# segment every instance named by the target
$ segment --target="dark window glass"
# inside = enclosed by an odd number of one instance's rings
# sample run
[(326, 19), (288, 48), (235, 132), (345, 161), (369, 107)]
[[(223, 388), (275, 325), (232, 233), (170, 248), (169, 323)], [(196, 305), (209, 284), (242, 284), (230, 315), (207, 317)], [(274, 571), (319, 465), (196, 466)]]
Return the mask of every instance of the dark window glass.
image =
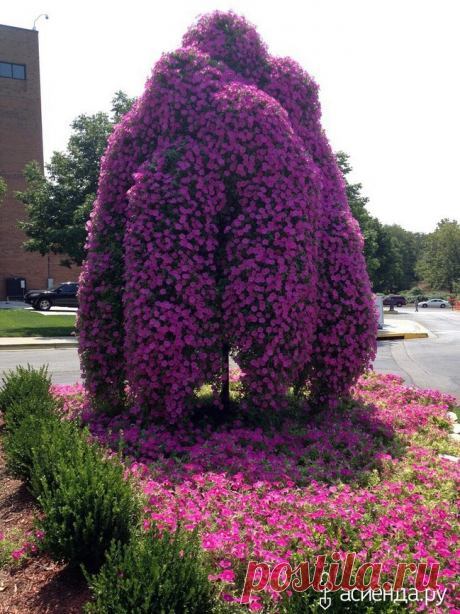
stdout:
[(26, 66), (13, 64), (12, 67), (13, 77), (14, 79), (18, 79), (25, 80), (25, 67)]
[(0, 76), (3, 77), (7, 77), (12, 78), (12, 66), (10, 63), (0, 62)]
[(25, 65), (8, 63), (9, 62), (0, 62), (0, 77), (11, 78), (21, 80), (25, 80), (26, 77), (25, 72)]

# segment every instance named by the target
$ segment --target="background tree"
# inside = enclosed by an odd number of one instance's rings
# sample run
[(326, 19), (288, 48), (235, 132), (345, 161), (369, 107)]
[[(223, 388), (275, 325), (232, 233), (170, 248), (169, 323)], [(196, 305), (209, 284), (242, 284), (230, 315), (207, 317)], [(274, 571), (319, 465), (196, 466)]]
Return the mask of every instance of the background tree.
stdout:
[(431, 233), (426, 237), (425, 248), (420, 258), (417, 266), (417, 270), (419, 274), (428, 285), (433, 289), (443, 289), (453, 293), (455, 285), (460, 281), (460, 226), (456, 220), (442, 219), (437, 225), (435, 232)]
[(366, 208), (369, 199), (361, 194), (362, 184), (349, 182), (347, 177), (352, 170), (347, 154), (341, 151), (336, 154), (339, 167), (344, 178), (348, 202), (353, 216), (359, 224), (364, 240), (364, 246), (363, 251), (369, 276), (373, 291), (387, 293), (409, 288), (413, 286), (418, 279), (415, 269), (416, 263), (422, 247), (423, 237), (422, 233), (413, 233), (405, 230), (397, 225), (384, 225), (376, 218), (370, 215)]
[(108, 137), (112, 132), (114, 126), (131, 107), (134, 102), (122, 92), (117, 92), (112, 102), (112, 114), (100, 113), (91, 116), (83, 115), (76, 118), (72, 124), (73, 133), (70, 137), (66, 152), (54, 152), (50, 163), (46, 165), (46, 175), (43, 175), (38, 162), (32, 162), (26, 166), (24, 173), (28, 186), (27, 190), (14, 194), (25, 205), (28, 219), (18, 225), (29, 238), (24, 244), (24, 248), (29, 251), (37, 251), (43, 256), (50, 253), (67, 255), (60, 263), (68, 267), (74, 264), (81, 265), (85, 257), (86, 223), (97, 193), (101, 159), (106, 149)]
[(362, 253), (362, 240), (357, 223), (351, 215), (337, 163), (321, 127), (317, 85), (293, 60), (272, 58), (251, 24), (231, 13), (215, 13), (203, 16), (184, 36), (182, 48), (160, 59), (138, 103), (117, 128), (104, 157), (98, 195), (89, 226), (88, 253), (81, 277), (79, 323), (81, 356), (87, 385), (99, 408), (118, 410), (128, 381), (137, 411), (176, 423), (197, 389), (207, 382), (225, 399), (229, 352), (243, 370), (244, 399), (260, 410), (284, 404), (289, 386), (300, 394), (309, 386), (309, 403), (328, 406), (344, 395), (375, 353), (376, 326), (373, 299)]
[(7, 186), (5, 182), (1, 176), (0, 177), (0, 205), (2, 201), (2, 200), (5, 195), (7, 191)]
[(380, 248), (380, 231), (377, 219), (372, 217), (366, 209), (369, 199), (361, 194), (362, 184), (358, 183), (353, 184), (348, 181), (348, 174), (353, 170), (349, 160), (349, 155), (342, 151), (336, 152), (338, 166), (343, 176), (346, 188), (347, 200), (353, 216), (358, 222), (364, 241), (364, 247), (363, 251), (366, 262), (367, 271), (372, 284), (374, 285), (377, 270), (381, 267), (381, 260), (383, 254), (379, 254)]
[(419, 258), (423, 251), (424, 239), (425, 235), (422, 233), (409, 232), (398, 225), (394, 224), (392, 225), (385, 225), (384, 228), (392, 243), (392, 251), (397, 259), (398, 265), (395, 271), (391, 286), (390, 291), (394, 291), (411, 288), (417, 284), (419, 280), (416, 270), (416, 265)]
[(341, 151), (336, 154), (339, 168), (344, 178), (348, 203), (352, 214), (358, 223), (364, 240), (363, 253), (365, 258), (367, 270), (371, 283), (374, 292), (390, 292), (397, 284), (397, 280), (401, 274), (401, 258), (396, 246), (388, 232), (378, 219), (370, 215), (366, 208), (370, 198), (361, 195), (362, 183), (349, 183), (348, 178), (349, 173), (353, 170), (350, 164), (348, 155)]
[(377, 218), (372, 218), (370, 224), (374, 231), (376, 240), (376, 244), (375, 259), (379, 264), (373, 272), (372, 285), (373, 291), (377, 293), (384, 293), (395, 292), (398, 287), (398, 281), (401, 277), (402, 273), (402, 255), (398, 248), (397, 242), (390, 234), (387, 227), (380, 222)]

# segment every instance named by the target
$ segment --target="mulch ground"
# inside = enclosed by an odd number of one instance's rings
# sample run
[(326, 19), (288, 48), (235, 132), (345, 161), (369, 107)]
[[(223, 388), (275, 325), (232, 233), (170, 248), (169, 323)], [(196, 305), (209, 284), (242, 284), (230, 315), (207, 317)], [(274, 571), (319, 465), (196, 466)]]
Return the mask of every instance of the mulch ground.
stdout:
[[(12, 560), (12, 564), (0, 567), (0, 614), (82, 614), (83, 606), (90, 598), (91, 594), (83, 577), (52, 561), (48, 555), (38, 552), (18, 564)], [(0, 531), (7, 539), (9, 535), (23, 534), (34, 529), (33, 521), (36, 511), (33, 498), (21, 482), (10, 478), (7, 473), (1, 440), (3, 432), (3, 423), (0, 418)]]

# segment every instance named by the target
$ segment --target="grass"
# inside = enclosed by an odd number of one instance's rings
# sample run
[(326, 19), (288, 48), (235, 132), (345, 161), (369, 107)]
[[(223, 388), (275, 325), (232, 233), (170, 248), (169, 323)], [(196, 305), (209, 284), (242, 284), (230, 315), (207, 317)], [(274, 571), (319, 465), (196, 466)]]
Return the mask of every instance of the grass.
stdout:
[(460, 421), (460, 406), (455, 407), (457, 408), (450, 408), (450, 410), (451, 412), (456, 414), (459, 421)]
[(0, 570), (8, 568), (13, 568), (20, 565), (20, 561), (12, 556), (13, 552), (20, 550), (23, 545), (25, 539), (24, 535), (24, 531), (16, 527), (6, 534), (2, 534), (2, 539), (0, 539)]
[(62, 315), (44, 316), (39, 313), (21, 309), (12, 309), (10, 310), (0, 310), (0, 337), (50, 337), (69, 336), (74, 332), (75, 318), (75, 314), (69, 315)]

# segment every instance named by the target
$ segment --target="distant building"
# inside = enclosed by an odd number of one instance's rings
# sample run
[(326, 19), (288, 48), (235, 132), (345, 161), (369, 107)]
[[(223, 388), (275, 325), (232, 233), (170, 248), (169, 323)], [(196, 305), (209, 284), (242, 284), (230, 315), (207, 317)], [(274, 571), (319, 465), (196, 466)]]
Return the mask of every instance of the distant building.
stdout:
[(13, 196), (14, 191), (23, 191), (27, 186), (22, 173), (26, 164), (33, 160), (37, 160), (43, 168), (43, 150), (40, 83), (38, 31), (0, 25), (0, 174), (6, 182), (8, 190), (0, 207), (0, 300), (7, 299), (7, 287), (10, 295), (19, 296), (27, 289), (41, 289), (47, 287), (49, 277), (55, 282), (76, 280), (79, 272), (59, 266), (60, 256), (41, 257), (38, 253), (26, 252), (21, 246), (27, 238), (17, 226), (17, 221), (26, 219), (24, 205)]

